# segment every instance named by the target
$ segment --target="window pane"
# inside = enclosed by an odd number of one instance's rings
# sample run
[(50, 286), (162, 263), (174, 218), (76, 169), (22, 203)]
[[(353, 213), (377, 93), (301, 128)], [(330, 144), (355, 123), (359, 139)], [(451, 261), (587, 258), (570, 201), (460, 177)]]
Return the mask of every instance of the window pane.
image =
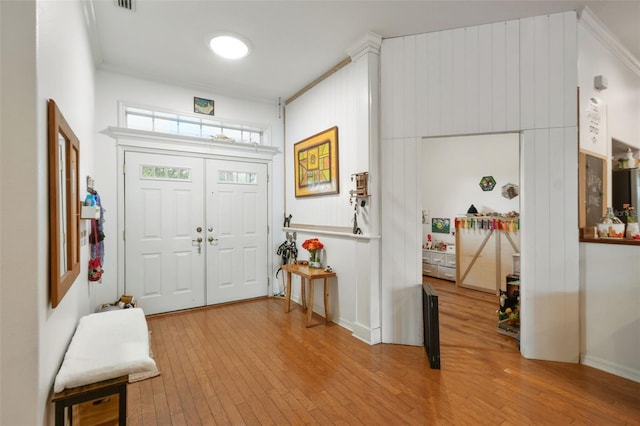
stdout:
[(241, 130), (232, 129), (228, 129), (226, 128), (224, 129), (223, 130), (223, 134), (228, 137), (233, 139), (238, 142), (242, 140)]
[(175, 114), (159, 112), (155, 112), (156, 117), (167, 118), (175, 120), (177, 120), (178, 116)]
[(250, 142), (259, 144), (261, 143), (261, 139), (260, 134), (255, 132), (251, 132), (250, 135)]
[(214, 137), (218, 135), (222, 134), (222, 130), (218, 127), (207, 126), (203, 126), (202, 131), (202, 136), (207, 138)]
[(152, 117), (145, 117), (133, 115), (127, 115), (127, 127), (129, 128), (143, 130), (149, 130), (149, 131), (153, 130), (152, 121)]
[(155, 128), (154, 130), (158, 132), (173, 133), (177, 133), (177, 122), (172, 120), (158, 119), (157, 117), (155, 120)]
[(218, 173), (218, 182), (221, 183), (247, 184), (251, 184), (253, 185), (257, 184), (257, 174), (253, 172), (235, 171), (226, 171), (220, 170)]
[(193, 123), (179, 122), (178, 125), (178, 129), (179, 129), (178, 133), (182, 135), (195, 136), (201, 137), (201, 130), (200, 125)]
[(127, 128), (142, 130), (184, 135), (206, 139), (215, 139), (225, 141), (233, 140), (237, 142), (250, 143), (261, 143), (262, 137), (262, 128), (231, 122), (224, 126), (220, 120), (205, 119), (188, 115), (180, 115), (176, 113), (161, 112), (125, 106), (125, 119)]

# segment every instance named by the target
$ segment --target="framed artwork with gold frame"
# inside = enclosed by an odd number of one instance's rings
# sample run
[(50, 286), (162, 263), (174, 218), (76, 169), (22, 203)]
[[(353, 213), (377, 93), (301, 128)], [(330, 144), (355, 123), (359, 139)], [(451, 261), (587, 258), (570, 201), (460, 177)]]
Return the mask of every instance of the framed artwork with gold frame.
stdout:
[(294, 144), (295, 197), (300, 197), (333, 194), (339, 193), (338, 141), (338, 127), (335, 126)]

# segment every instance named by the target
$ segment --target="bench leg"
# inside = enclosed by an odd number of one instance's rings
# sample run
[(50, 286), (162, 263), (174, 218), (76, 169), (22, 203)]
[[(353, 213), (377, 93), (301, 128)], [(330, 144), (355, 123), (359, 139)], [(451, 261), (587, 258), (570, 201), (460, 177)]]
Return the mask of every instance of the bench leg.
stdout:
[(126, 426), (127, 422), (127, 383), (121, 386), (118, 393), (119, 395), (119, 426)]
[(65, 422), (65, 415), (66, 407), (67, 406), (62, 403), (56, 403), (55, 406), (55, 426), (64, 426)]

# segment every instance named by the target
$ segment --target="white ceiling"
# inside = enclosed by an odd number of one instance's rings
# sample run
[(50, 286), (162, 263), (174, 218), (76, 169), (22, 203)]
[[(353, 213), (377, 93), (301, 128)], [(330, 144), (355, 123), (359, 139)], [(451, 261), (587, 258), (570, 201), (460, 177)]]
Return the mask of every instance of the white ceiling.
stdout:
[[(371, 31), (387, 38), (501, 21), (568, 10), (581, 10), (586, 4), (633, 55), (640, 59), (640, 0), (614, 1), (535, 1), (527, 0), (495, 1), (300, 1), (135, 0), (135, 12), (118, 8), (113, 0), (85, 0), (90, 22), (89, 28), (97, 67), (146, 79), (179, 85), (217, 94), (273, 102), (280, 97), (285, 100), (347, 57), (346, 51)], [(222, 31), (231, 31), (249, 39), (252, 45), (252, 52), (247, 58), (234, 62), (215, 57), (207, 46), (211, 35)]]

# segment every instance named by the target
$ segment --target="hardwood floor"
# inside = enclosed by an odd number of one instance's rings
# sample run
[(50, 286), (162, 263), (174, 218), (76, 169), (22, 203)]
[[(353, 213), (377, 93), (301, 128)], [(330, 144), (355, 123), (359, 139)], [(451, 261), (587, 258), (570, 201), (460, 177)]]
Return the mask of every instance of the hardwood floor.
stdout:
[(271, 298), (152, 317), (148, 321), (152, 336), (152, 346), (161, 376), (128, 385), (128, 425), (301, 424), (545, 424), (640, 425), (640, 384), (581, 365), (527, 360), (520, 356), (514, 339), (496, 332), (496, 296), (458, 288), (451, 283), (429, 279), (439, 296), (441, 349), (441, 370), (430, 370), (423, 347), (382, 344), (370, 346), (352, 337), (349, 331), (333, 323), (306, 328), (304, 312), (298, 304), (292, 304), (292, 311), (285, 315), (283, 299)]

